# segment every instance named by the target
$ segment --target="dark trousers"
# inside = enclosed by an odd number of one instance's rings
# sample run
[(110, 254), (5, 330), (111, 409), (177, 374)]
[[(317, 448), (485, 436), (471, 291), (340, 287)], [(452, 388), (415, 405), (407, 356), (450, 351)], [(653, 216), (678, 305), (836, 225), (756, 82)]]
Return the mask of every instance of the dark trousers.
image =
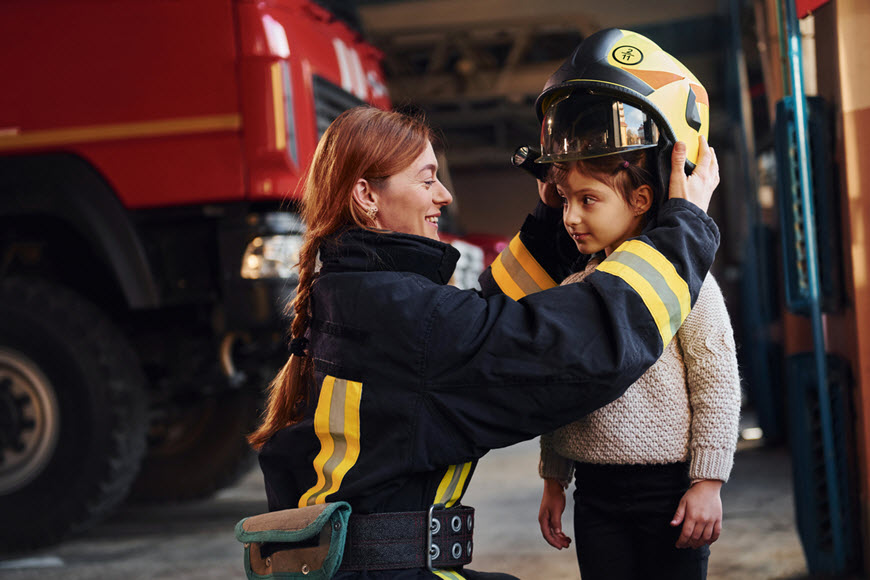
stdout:
[(576, 463), (576, 479), (574, 519), (575, 543), (582, 580), (705, 580), (709, 550), (706, 545), (699, 549), (679, 549), (674, 547), (683, 526), (672, 527), (670, 523), (682, 496), (689, 487), (688, 465), (684, 463), (661, 465), (600, 465)]

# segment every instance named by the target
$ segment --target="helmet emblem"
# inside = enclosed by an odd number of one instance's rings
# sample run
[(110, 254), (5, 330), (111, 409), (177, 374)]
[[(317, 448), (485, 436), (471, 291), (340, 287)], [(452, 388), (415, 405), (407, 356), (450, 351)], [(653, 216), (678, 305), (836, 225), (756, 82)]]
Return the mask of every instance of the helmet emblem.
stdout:
[(643, 59), (643, 54), (639, 48), (628, 45), (623, 45), (616, 48), (612, 53), (612, 57), (621, 64), (626, 65), (638, 65)]

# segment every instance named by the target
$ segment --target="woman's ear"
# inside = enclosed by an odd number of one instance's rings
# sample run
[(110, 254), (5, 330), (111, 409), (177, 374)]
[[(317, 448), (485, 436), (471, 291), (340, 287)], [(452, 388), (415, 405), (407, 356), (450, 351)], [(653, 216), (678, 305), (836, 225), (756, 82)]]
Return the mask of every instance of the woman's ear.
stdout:
[(352, 196), (355, 202), (361, 208), (363, 212), (371, 214), (373, 210), (377, 212), (378, 195), (371, 185), (366, 179), (360, 178), (353, 187)]
[(648, 185), (641, 185), (632, 192), (632, 205), (635, 215), (639, 216), (647, 212), (651, 208), (653, 197), (653, 189)]

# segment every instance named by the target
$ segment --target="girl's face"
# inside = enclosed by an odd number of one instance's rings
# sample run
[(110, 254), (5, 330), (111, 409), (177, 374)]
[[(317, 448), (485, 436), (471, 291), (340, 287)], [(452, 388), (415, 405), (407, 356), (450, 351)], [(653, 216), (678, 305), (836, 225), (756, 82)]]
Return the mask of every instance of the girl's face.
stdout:
[(388, 178), (381, 184), (374, 187), (374, 201), (378, 211), (375, 218), (375, 227), (396, 232), (413, 234), (439, 240), (438, 231), (438, 220), (441, 214), (441, 208), (452, 202), (452, 195), (437, 178), (437, 160), (431, 144), (427, 144), (422, 153), (404, 170)]
[(574, 164), (557, 186), (557, 192), (563, 201), (563, 223), (582, 254), (593, 254), (602, 250), (608, 255), (627, 239), (637, 236), (643, 229), (643, 216), (648, 209), (651, 199), (651, 189), (647, 186), (642, 186), (633, 192), (634, 206), (630, 205), (622, 194), (593, 176), (582, 172)]

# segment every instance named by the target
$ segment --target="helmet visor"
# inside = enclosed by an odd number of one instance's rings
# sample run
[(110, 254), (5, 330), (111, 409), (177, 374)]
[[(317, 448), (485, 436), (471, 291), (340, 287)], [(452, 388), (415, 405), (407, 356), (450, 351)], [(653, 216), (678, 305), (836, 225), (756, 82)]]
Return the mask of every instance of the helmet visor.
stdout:
[(658, 128), (649, 116), (638, 108), (610, 98), (584, 95), (570, 94), (552, 104), (545, 113), (541, 130), (541, 145), (542, 155), (535, 161), (540, 163), (565, 162), (604, 156), (657, 146), (659, 135)]

